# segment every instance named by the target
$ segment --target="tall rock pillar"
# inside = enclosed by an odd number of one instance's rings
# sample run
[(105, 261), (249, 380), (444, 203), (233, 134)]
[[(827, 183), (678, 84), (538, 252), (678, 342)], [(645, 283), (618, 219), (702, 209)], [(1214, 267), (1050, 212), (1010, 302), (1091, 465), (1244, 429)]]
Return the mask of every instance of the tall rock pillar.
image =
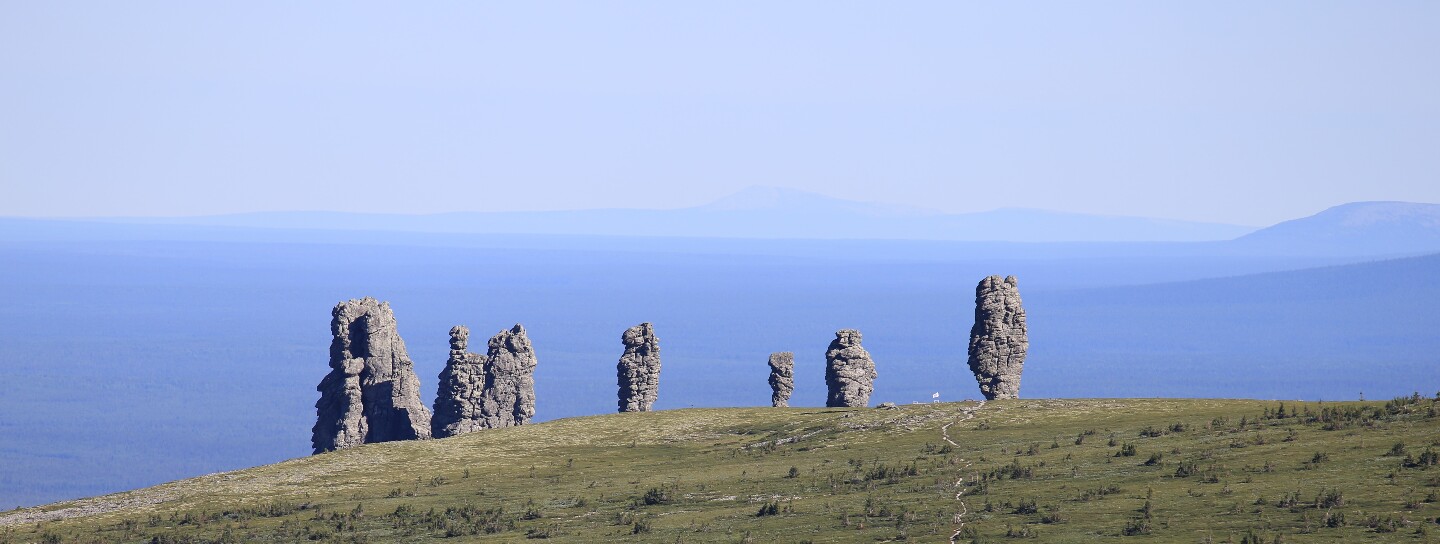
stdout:
[(844, 329), (836, 332), (836, 339), (831, 342), (826, 353), (827, 366), (826, 371), (826, 382), (828, 391), (826, 407), (863, 407), (868, 405), (869, 397), (873, 390), (873, 382), (877, 375), (874, 363), (869, 354), (861, 345), (862, 335), (857, 329)]
[(968, 351), (968, 365), (977, 380), (982, 395), (987, 399), (1009, 399), (1018, 397), (1021, 375), (1028, 348), (1026, 320), (1018, 290), (1017, 279), (1013, 276), (1002, 278), (996, 274), (980, 281), (976, 289), (974, 325), (971, 330)]
[(485, 429), (515, 426), (527, 423), (535, 415), (534, 371), (538, 363), (523, 325), (516, 324), (513, 328), (501, 331), (489, 340), (487, 354), (483, 356), (467, 352), (469, 330), (462, 325), (451, 329), (451, 350), (447, 365), (440, 375), (440, 386), (437, 392), (433, 433), (436, 439)]
[(483, 428), (496, 428), (523, 425), (535, 415), (535, 396), (533, 375), (538, 363), (531, 344), (522, 325), (517, 324), (509, 330), (502, 330), (489, 340), (485, 364), (485, 387), (481, 397), (480, 414)]
[(770, 355), (768, 363), (770, 368), (770, 373), (768, 381), (772, 389), (772, 407), (788, 407), (788, 401), (794, 389), (793, 370), (793, 352), (777, 352)]
[(448, 437), (481, 429), (480, 416), (481, 397), (485, 386), (485, 357), (468, 351), (469, 329), (462, 325), (457, 325), (450, 330), (450, 350), (446, 365), (439, 376), (439, 383), (432, 422), (432, 435), (436, 438)]
[(660, 370), (660, 359), (658, 341), (651, 323), (646, 322), (626, 330), (622, 336), (624, 351), (617, 366), (618, 382), (618, 406), (620, 412), (649, 411), (658, 396), (658, 381)]
[(330, 360), (331, 371), (316, 388), (322, 395), (317, 404), (317, 421), (312, 430), (312, 449), (317, 453), (368, 443), (426, 438), (431, 437), (431, 414), (419, 399), (418, 381), (403, 341), (399, 335), (393, 313), (388, 304), (367, 297), (340, 303), (332, 310)]

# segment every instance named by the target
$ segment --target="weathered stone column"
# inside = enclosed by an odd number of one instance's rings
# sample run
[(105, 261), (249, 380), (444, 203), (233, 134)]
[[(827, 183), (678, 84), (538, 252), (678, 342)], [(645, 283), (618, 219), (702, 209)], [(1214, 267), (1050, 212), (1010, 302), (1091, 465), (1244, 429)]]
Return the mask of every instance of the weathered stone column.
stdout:
[(502, 330), (489, 340), (485, 366), (485, 389), (482, 396), (481, 417), (485, 428), (510, 427), (527, 423), (535, 414), (534, 372), (538, 363), (531, 344), (522, 325), (517, 324), (509, 330)]
[(468, 351), (469, 329), (462, 325), (457, 325), (450, 330), (450, 350), (446, 365), (440, 374), (432, 424), (432, 435), (437, 439), (474, 431), (483, 428), (480, 424), (480, 399), (485, 386), (485, 357)]
[(658, 380), (661, 366), (658, 343), (651, 323), (646, 322), (626, 330), (622, 336), (622, 340), (625, 350), (619, 361), (617, 368), (619, 390), (618, 395), (619, 412), (649, 411), (658, 396)]
[(772, 407), (788, 407), (788, 401), (794, 389), (793, 370), (793, 352), (777, 352), (770, 355), (768, 363), (770, 367), (770, 373), (768, 381), (772, 389)]
[(877, 375), (873, 361), (868, 353), (861, 345), (862, 334), (857, 330), (851, 329), (844, 329), (836, 332), (836, 338), (829, 346), (826, 353), (827, 364), (826, 381), (828, 391), (826, 407), (863, 407), (868, 405), (869, 397), (873, 390), (873, 382)]
[(431, 437), (431, 414), (419, 399), (418, 381), (403, 341), (399, 335), (393, 313), (388, 304), (367, 297), (340, 303), (332, 310), (330, 361), (331, 371), (316, 388), (322, 395), (317, 404), (317, 421), (312, 430), (312, 449), (317, 453), (368, 443), (426, 438)]
[(968, 365), (977, 380), (982, 395), (987, 399), (1006, 399), (1018, 397), (1021, 375), (1028, 348), (1026, 320), (1019, 293), (1017, 280), (1013, 275), (1003, 279), (997, 275), (992, 275), (980, 281), (976, 289), (975, 321), (971, 330), (968, 351)]

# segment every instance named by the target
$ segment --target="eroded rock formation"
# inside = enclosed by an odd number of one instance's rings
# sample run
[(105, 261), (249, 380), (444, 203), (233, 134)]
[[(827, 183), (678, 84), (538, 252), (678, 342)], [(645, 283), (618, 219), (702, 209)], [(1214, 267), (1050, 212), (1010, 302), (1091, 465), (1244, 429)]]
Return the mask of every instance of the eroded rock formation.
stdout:
[(439, 376), (439, 382), (432, 423), (432, 434), (436, 439), (470, 432), (484, 428), (480, 425), (481, 399), (485, 385), (485, 356), (468, 352), (469, 329), (461, 324), (450, 329), (450, 350), (446, 365)]
[(508, 330), (502, 330), (489, 340), (485, 364), (485, 386), (481, 399), (480, 414), (483, 428), (496, 428), (522, 425), (528, 422), (535, 414), (534, 372), (538, 363), (530, 342), (522, 325), (518, 324)]
[(828, 391), (826, 407), (863, 407), (868, 405), (869, 397), (873, 390), (873, 382), (877, 375), (873, 361), (868, 353), (861, 345), (862, 335), (857, 329), (844, 329), (836, 332), (836, 339), (831, 342), (826, 353), (827, 366), (826, 371), (826, 382)]
[(794, 389), (793, 370), (793, 352), (778, 352), (770, 354), (768, 363), (770, 367), (770, 373), (768, 381), (772, 389), (772, 407), (788, 407), (788, 401)]
[(462, 325), (451, 328), (451, 351), (446, 367), (440, 375), (440, 386), (437, 393), (433, 433), (437, 439), (483, 429), (515, 426), (527, 423), (535, 414), (534, 371), (538, 363), (522, 324), (516, 324), (513, 328), (501, 331), (489, 340), (487, 354), (483, 356), (467, 352), (469, 330)]
[(978, 383), (982, 394), (987, 399), (1017, 398), (1023, 366), (1028, 348), (1026, 321), (1015, 276), (1003, 277), (992, 275), (980, 281), (976, 289), (976, 303), (974, 324), (971, 330), (968, 351), (968, 364)]
[(419, 399), (418, 381), (403, 341), (398, 333), (393, 313), (388, 304), (368, 297), (340, 303), (332, 310), (330, 360), (331, 371), (316, 388), (322, 394), (317, 404), (317, 421), (312, 430), (312, 446), (315, 454), (367, 443), (426, 438), (431, 437), (431, 414)]
[(628, 329), (621, 335), (625, 350), (617, 366), (619, 391), (618, 396), (619, 412), (649, 411), (658, 396), (658, 381), (660, 370), (660, 361), (658, 339), (654, 333), (652, 324), (647, 322)]

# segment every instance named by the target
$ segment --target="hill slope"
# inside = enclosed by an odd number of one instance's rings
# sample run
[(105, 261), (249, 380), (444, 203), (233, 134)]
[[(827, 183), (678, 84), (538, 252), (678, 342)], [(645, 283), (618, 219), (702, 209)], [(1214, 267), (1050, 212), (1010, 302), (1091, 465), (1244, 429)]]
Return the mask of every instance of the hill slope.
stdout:
[(963, 522), (966, 541), (1038, 534), (1046, 542), (1079, 542), (1134, 533), (1176, 542), (1304, 535), (1305, 541), (1348, 541), (1380, 534), (1408, 538), (1436, 530), (1440, 421), (1435, 400), (1418, 396), (1384, 403), (1273, 403), (1215, 400), (1033, 400), (903, 406), (898, 409), (696, 409), (583, 417), (439, 440), (380, 444), (157, 486), (153, 488), (0, 515), (0, 542), (202, 542), (369, 541), (517, 541), (538, 537), (570, 542), (617, 540), (668, 542), (946, 540)]

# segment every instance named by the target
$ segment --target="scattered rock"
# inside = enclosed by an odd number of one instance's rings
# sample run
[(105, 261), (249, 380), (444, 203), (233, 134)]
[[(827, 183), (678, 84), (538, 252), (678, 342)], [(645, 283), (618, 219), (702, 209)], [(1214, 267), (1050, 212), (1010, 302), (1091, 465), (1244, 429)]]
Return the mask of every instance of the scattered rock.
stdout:
[(826, 407), (862, 407), (867, 405), (869, 397), (873, 390), (873, 382), (877, 375), (873, 361), (868, 353), (861, 345), (862, 334), (857, 330), (851, 329), (844, 329), (836, 332), (836, 338), (829, 346), (826, 353), (827, 367), (826, 371), (827, 397)]
[(878, 409), (893, 410), (897, 410), (898, 406), (893, 402), (883, 402), (877, 406)]
[(531, 344), (522, 325), (517, 324), (509, 330), (502, 330), (489, 340), (485, 364), (485, 388), (483, 394), (480, 414), (483, 428), (497, 428), (524, 425), (535, 415), (534, 372), (538, 363)]
[(1017, 398), (1023, 366), (1028, 348), (1026, 321), (1015, 277), (1010, 276), (1003, 279), (996, 274), (981, 280), (976, 289), (975, 321), (971, 330), (968, 352), (968, 364), (978, 383), (982, 394), (987, 399), (1000, 399)]
[(312, 446), (315, 453), (350, 447), (363, 443), (429, 438), (431, 434), (431, 414), (419, 399), (418, 381), (403, 341), (399, 335), (393, 313), (388, 304), (368, 297), (339, 303), (332, 311), (330, 361), (331, 371), (316, 388), (322, 395), (317, 404), (317, 421), (312, 430)]
[(617, 366), (619, 391), (618, 396), (619, 412), (649, 411), (658, 396), (658, 380), (661, 366), (658, 343), (651, 323), (646, 322), (626, 330), (621, 337), (625, 348)]
[(768, 363), (770, 367), (770, 373), (768, 381), (772, 389), (772, 407), (788, 407), (788, 401), (794, 389), (793, 368), (793, 352), (778, 352), (770, 354)]
[(469, 329), (461, 324), (450, 329), (450, 353), (445, 367), (440, 374), (431, 432), (436, 439), (475, 431), (484, 428), (481, 424), (481, 399), (486, 383), (485, 356), (468, 352)]

